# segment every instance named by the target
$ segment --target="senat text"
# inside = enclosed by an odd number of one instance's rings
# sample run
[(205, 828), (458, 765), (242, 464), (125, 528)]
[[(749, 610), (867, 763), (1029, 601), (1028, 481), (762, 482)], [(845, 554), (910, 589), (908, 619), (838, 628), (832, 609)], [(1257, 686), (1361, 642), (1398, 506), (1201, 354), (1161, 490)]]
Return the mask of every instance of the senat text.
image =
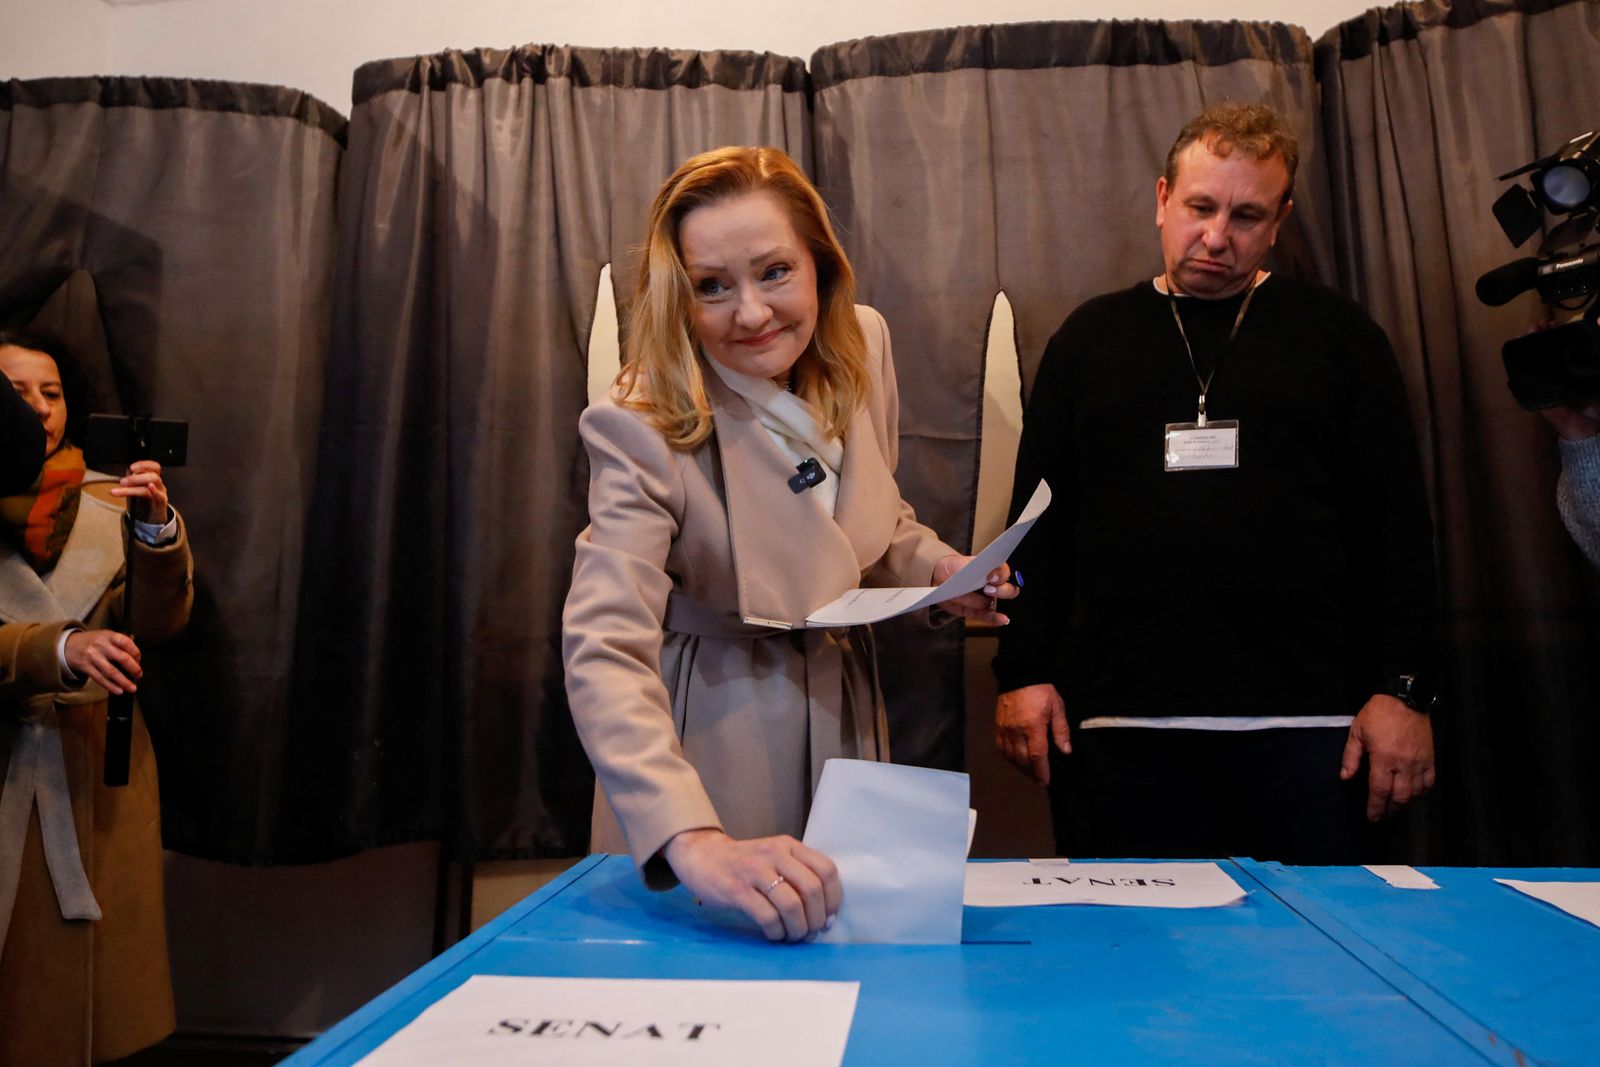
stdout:
[(1057, 883), (1069, 885), (1084, 883), (1090, 886), (1114, 887), (1119, 886), (1158, 886), (1171, 887), (1175, 885), (1175, 880), (1167, 878), (1152, 878), (1148, 879), (1127, 877), (1116, 878), (1070, 877), (1040, 878), (1034, 877), (1026, 884), (1039, 885), (1047, 885)]
[(608, 1022), (591, 1020), (509, 1018), (501, 1020), (487, 1032), (492, 1036), (521, 1036), (535, 1038), (568, 1039), (631, 1040), (636, 1039), (657, 1040), (700, 1041), (704, 1035), (720, 1029), (720, 1023), (688, 1022), (665, 1024), (620, 1021)]

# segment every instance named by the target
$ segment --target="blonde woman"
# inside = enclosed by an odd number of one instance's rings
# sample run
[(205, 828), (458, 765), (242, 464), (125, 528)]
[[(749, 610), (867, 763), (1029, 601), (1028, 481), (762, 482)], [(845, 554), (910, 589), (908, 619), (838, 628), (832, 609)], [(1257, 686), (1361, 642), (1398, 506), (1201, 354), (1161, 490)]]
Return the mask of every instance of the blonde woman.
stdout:
[[(580, 428), (590, 461), (589, 526), (580, 536), (564, 620), (566, 686), (575, 721), (599, 780), (593, 847), (630, 853), (653, 888), (682, 883), (702, 901), (741, 911), (772, 940), (802, 940), (823, 927), (840, 906), (841, 890), (833, 862), (797, 841), (823, 761), (834, 756), (887, 760), (888, 743), (869, 630), (804, 628), (810, 611), (860, 585), (929, 585), (953, 573), (965, 560), (916, 519), (896, 488), (897, 400), (887, 327), (875, 310), (855, 305), (853, 275), (816, 191), (788, 156), (772, 148), (725, 148), (689, 159), (668, 179), (654, 202), (628, 329), (623, 369), (610, 393), (585, 411)], [(955, 615), (1003, 625), (995, 601), (1017, 595), (1003, 566), (984, 590), (942, 605)]]

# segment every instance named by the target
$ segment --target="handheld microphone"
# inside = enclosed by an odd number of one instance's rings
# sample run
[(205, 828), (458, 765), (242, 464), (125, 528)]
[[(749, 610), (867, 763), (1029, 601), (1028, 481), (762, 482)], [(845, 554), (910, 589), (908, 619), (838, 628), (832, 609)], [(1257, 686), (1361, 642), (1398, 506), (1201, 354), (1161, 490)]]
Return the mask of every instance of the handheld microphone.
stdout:
[(796, 469), (798, 473), (787, 480), (787, 484), (793, 493), (797, 494), (821, 484), (826, 478), (826, 471), (815, 457), (809, 458), (797, 465)]
[(1489, 306), (1501, 306), (1524, 292), (1535, 287), (1538, 281), (1541, 260), (1534, 257), (1524, 257), (1487, 272), (1479, 278), (1476, 284), (1476, 295), (1481, 302)]

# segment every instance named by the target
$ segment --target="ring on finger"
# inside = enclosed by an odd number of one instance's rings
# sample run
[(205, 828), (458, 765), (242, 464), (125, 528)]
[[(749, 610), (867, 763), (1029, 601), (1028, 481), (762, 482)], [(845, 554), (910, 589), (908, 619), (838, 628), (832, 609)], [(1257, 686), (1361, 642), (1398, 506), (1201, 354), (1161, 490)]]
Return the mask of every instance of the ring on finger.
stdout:
[(771, 893), (781, 885), (785, 884), (787, 879), (780, 874), (774, 878), (771, 882), (761, 888), (761, 892), (770, 898)]

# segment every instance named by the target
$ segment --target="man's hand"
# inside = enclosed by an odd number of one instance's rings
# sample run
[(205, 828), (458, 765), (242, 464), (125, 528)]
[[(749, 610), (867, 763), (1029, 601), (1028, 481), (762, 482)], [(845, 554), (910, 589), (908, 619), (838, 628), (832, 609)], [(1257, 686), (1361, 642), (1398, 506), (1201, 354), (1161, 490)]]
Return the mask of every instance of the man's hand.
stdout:
[(1367, 818), (1372, 821), (1390, 817), (1429, 791), (1435, 783), (1434, 751), (1430, 717), (1408, 707), (1395, 697), (1379, 694), (1372, 697), (1357, 714), (1351, 726), (1340, 771), (1340, 780), (1349, 780), (1358, 772), (1364, 753), (1368, 762)]
[(799, 941), (824, 929), (838, 912), (843, 892), (836, 865), (826, 856), (788, 835), (738, 841), (719, 830), (706, 828), (679, 832), (668, 843), (662, 853), (682, 884), (701, 902), (742, 913), (758, 925), (770, 941)]
[(68, 636), (64, 649), (67, 665), (77, 676), (91, 678), (113, 694), (136, 691), (135, 680), (142, 676), (141, 652), (132, 638), (113, 630), (78, 630)]
[(1050, 780), (1048, 748), (1052, 734), (1059, 751), (1071, 753), (1070, 734), (1063, 701), (1053, 684), (1036, 684), (1000, 694), (996, 707), (996, 746), (1008, 760), (1029, 774), (1041, 785), (1048, 785)]

